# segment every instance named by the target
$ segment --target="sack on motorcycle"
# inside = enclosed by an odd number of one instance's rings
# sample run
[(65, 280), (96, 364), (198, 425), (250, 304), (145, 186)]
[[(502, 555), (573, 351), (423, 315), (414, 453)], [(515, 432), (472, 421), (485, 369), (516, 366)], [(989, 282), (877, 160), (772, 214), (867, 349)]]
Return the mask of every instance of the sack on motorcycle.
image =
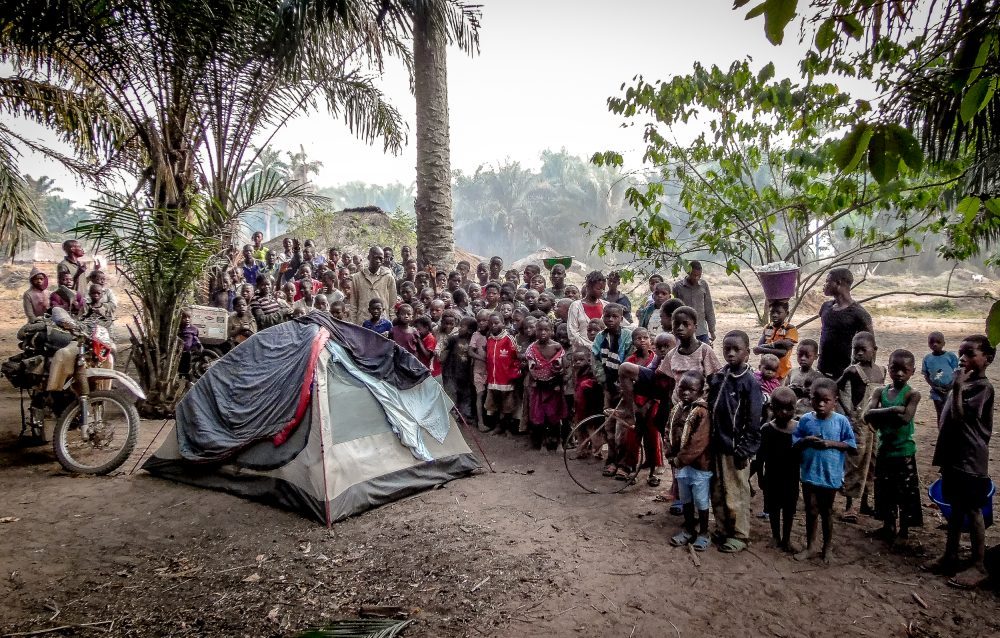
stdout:
[(31, 389), (40, 384), (44, 376), (45, 360), (44, 356), (38, 355), (26, 357), (23, 353), (11, 357), (0, 365), (0, 374), (8, 379), (14, 387), (21, 389)]

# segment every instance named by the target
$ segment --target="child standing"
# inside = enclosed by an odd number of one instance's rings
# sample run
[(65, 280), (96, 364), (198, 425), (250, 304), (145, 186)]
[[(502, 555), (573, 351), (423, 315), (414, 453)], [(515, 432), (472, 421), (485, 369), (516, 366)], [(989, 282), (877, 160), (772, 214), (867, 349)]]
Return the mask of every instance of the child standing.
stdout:
[(477, 328), (477, 321), (470, 317), (463, 317), (456, 332), (443, 340), (444, 346), (440, 351), (443, 385), (446, 392), (453, 401), (458, 412), (467, 422), (475, 422), (477, 417), (476, 406), (476, 391), (472, 377), (471, 339)]
[[(640, 445), (645, 453), (645, 463), (649, 470), (647, 482), (652, 487), (658, 486), (661, 481), (656, 472), (663, 465), (662, 450), (662, 437), (656, 426), (658, 402), (650, 397), (636, 395), (634, 399), (636, 406), (636, 428), (626, 428), (625, 437), (625, 446), (626, 464), (635, 467), (639, 461)], [(656, 357), (648, 331), (641, 327), (633, 330), (632, 337), (634, 352), (626, 358), (626, 362), (631, 363), (643, 368), (650, 368)]]
[(623, 307), (615, 303), (607, 303), (603, 310), (603, 321), (606, 328), (594, 337), (592, 348), (594, 373), (596, 381), (604, 387), (604, 407), (609, 419), (605, 426), (604, 432), (608, 446), (607, 464), (603, 472), (603, 476), (613, 476), (618, 480), (625, 480), (635, 473), (636, 468), (629, 466), (625, 461), (621, 444), (626, 430), (634, 426), (634, 421), (630, 424), (620, 424), (614, 417), (613, 412), (621, 399), (621, 395), (618, 386), (618, 370), (632, 349), (632, 332), (630, 328), (623, 328)]
[(798, 425), (795, 415), (797, 398), (794, 392), (786, 387), (778, 387), (771, 395), (770, 403), (772, 420), (761, 427), (761, 444), (757, 459), (761, 464), (761, 483), (764, 494), (764, 509), (769, 518), (774, 546), (790, 552), (790, 535), (799, 496), (799, 471), (800, 461), (798, 452), (793, 446), (792, 437)]
[(770, 324), (766, 326), (758, 344), (753, 351), (756, 355), (773, 355), (779, 359), (779, 365), (777, 371), (777, 378), (779, 382), (785, 378), (792, 369), (792, 356), (793, 350), (799, 338), (797, 328), (787, 322), (789, 311), (788, 300), (783, 299), (770, 301)]
[[(811, 402), (814, 410), (800, 419), (792, 439), (795, 446), (801, 453), (800, 475), (806, 512), (807, 545), (805, 549), (795, 555), (795, 560), (806, 560), (819, 554), (825, 563), (830, 561), (833, 524), (832, 512), (836, 493), (844, 484), (845, 453), (854, 454), (857, 448), (853, 429), (847, 417), (834, 411), (838, 398), (838, 388), (835, 382), (824, 377), (813, 382), (811, 390)], [(815, 546), (816, 529), (818, 519), (822, 519), (822, 549), (818, 553)]]
[(532, 443), (536, 449), (541, 449), (543, 442), (548, 451), (554, 451), (558, 445), (562, 421), (567, 418), (568, 412), (562, 386), (562, 358), (565, 353), (563, 347), (552, 339), (552, 324), (547, 318), (541, 318), (534, 324), (536, 340), (527, 348), (526, 357), (528, 369), (529, 409)]
[[(419, 351), (417, 343), (421, 340), (416, 330), (412, 325), (414, 318), (413, 308), (406, 304), (402, 304), (396, 310), (396, 315), (391, 327), (390, 335), (393, 341), (415, 356), (417, 356)], [(373, 313), (372, 320), (376, 319)]]
[(484, 418), (483, 409), (486, 395), (487, 385), (486, 351), (488, 342), (490, 312), (486, 310), (480, 310), (476, 316), (477, 330), (470, 336), (469, 349), (469, 355), (472, 360), (472, 374), (473, 388), (475, 392), (476, 410), (478, 429), (482, 432), (487, 432), (491, 429)]
[(414, 319), (412, 324), (417, 334), (418, 338), (414, 344), (416, 349), (414, 353), (417, 357), (431, 372), (432, 377), (436, 377), (440, 375), (440, 367), (434, 356), (436, 348), (436, 338), (433, 332), (433, 325), (430, 317), (426, 315), (420, 315)]
[(927, 567), (945, 573), (953, 573), (957, 567), (960, 538), (964, 520), (969, 519), (972, 551), (972, 566), (948, 582), (959, 587), (976, 587), (985, 580), (985, 524), (982, 509), (986, 502), (990, 484), (988, 473), (989, 453), (988, 447), (993, 428), (994, 389), (986, 377), (985, 370), (994, 361), (996, 350), (984, 335), (972, 335), (963, 339), (958, 352), (960, 368), (955, 374), (953, 384), (942, 411), (941, 424), (932, 464), (940, 468), (944, 500), (952, 505), (952, 515), (948, 522), (947, 540), (944, 556)]
[(796, 416), (799, 417), (811, 411), (810, 391), (812, 382), (823, 375), (813, 367), (818, 355), (818, 345), (816, 341), (811, 339), (803, 339), (799, 344), (797, 350), (797, 358), (798, 366), (792, 369), (782, 383), (791, 389), (798, 398), (796, 409)]
[(874, 362), (878, 350), (872, 333), (863, 331), (856, 334), (852, 340), (853, 361), (837, 382), (840, 392), (840, 400), (845, 414), (849, 419), (855, 435), (857, 454), (847, 458), (843, 488), (846, 499), (845, 513), (840, 518), (847, 522), (857, 522), (858, 516), (854, 508), (855, 501), (861, 500), (861, 513), (874, 514), (869, 504), (869, 485), (873, 477), (872, 466), (874, 459), (875, 433), (864, 420), (864, 414), (874, 397), (881, 393), (885, 379), (885, 369)]
[(763, 402), (761, 389), (747, 362), (750, 354), (749, 336), (744, 331), (730, 331), (723, 340), (723, 352), (727, 365), (709, 378), (708, 402), (712, 418), (713, 475), (711, 483), (712, 500), (721, 552), (736, 553), (746, 549), (750, 534), (749, 515), (750, 508), (749, 461), (758, 451), (760, 440), (760, 419)]
[(921, 396), (907, 384), (915, 370), (915, 357), (909, 350), (896, 350), (889, 356), (888, 371), (891, 383), (873, 398), (864, 419), (878, 432), (878, 445), (874, 486), (876, 517), (884, 523), (879, 535), (889, 543), (908, 537), (908, 528), (922, 526), (921, 495), (915, 455), (914, 418)]
[(667, 433), (669, 462), (675, 470), (675, 476), (684, 517), (684, 529), (669, 540), (673, 546), (682, 546), (691, 543), (695, 551), (705, 551), (711, 543), (708, 532), (710, 497), (710, 485), (712, 477), (711, 430), (708, 406), (702, 397), (705, 383), (704, 377), (698, 370), (689, 370), (683, 374), (677, 386), (678, 399), (670, 414)]
[[(376, 297), (369, 300), (368, 309), (370, 317), (362, 322), (362, 327), (371, 330), (384, 337), (388, 338), (392, 338), (393, 324), (387, 319), (383, 318), (383, 303), (381, 299)], [(412, 309), (410, 311), (412, 315)]]
[(940, 425), (940, 421), (943, 408), (947, 395), (951, 387), (955, 373), (959, 366), (958, 357), (953, 353), (944, 350), (945, 344), (944, 335), (937, 330), (928, 334), (928, 346), (931, 352), (924, 356), (922, 364), (922, 375), (930, 387), (930, 396), (935, 408), (938, 428)]
[(495, 312), (489, 315), (489, 335), (487, 339), (486, 356), (487, 390), (484, 408), (487, 417), (496, 417), (497, 422), (494, 430), (495, 434), (504, 435), (508, 430), (512, 433), (517, 432), (516, 416), (519, 407), (516, 403), (514, 395), (514, 383), (520, 376), (520, 363), (514, 338), (506, 331), (502, 316)]

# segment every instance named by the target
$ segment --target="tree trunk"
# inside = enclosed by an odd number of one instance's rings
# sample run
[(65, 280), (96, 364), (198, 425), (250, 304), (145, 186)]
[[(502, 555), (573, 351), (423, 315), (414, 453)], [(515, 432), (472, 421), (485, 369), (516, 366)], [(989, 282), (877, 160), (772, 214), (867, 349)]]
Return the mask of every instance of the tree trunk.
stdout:
[(451, 184), (449, 120), (447, 90), (446, 35), (443, 15), (432, 13), (441, 9), (436, 2), (418, 3), (414, 18), (414, 88), (416, 104), (416, 131), (417, 135), (416, 160), (416, 193), (415, 208), (418, 263), (451, 269), (454, 264), (454, 241)]

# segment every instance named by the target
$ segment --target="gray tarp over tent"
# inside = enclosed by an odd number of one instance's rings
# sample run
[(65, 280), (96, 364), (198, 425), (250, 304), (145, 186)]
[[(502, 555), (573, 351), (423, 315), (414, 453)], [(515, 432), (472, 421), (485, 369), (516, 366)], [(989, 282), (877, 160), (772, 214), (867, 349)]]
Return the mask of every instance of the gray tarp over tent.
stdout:
[(178, 404), (176, 431), (142, 467), (152, 474), (195, 485), (213, 488), (303, 511), (328, 524), (408, 494), (465, 475), (480, 467), (448, 413), (451, 403), (427, 370), (411, 355), (371, 331), (330, 319), (314, 318), (289, 322), (261, 331), (220, 359)]

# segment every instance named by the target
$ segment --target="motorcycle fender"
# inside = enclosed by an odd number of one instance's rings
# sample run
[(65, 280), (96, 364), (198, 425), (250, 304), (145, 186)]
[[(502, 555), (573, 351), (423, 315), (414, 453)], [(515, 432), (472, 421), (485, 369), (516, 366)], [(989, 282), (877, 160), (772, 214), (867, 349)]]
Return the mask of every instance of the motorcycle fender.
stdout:
[(101, 368), (87, 368), (85, 376), (89, 379), (109, 379), (114, 381), (119, 384), (130, 394), (137, 400), (145, 400), (146, 398), (144, 393), (140, 387), (134, 380), (120, 372), (114, 370)]

